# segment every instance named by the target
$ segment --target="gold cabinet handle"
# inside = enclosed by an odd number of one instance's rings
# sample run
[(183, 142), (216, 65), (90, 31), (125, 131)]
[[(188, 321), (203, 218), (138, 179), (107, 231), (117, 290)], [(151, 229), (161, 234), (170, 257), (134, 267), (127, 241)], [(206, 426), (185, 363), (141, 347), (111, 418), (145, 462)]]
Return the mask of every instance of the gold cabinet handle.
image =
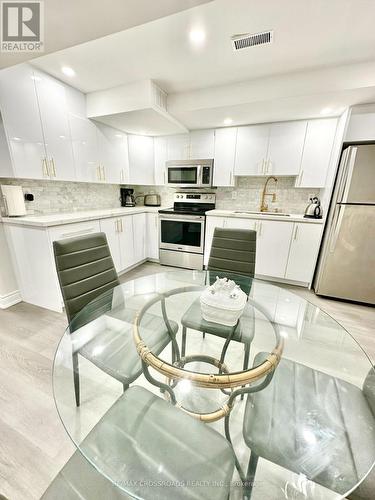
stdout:
[(294, 236), (294, 240), (297, 240), (297, 238), (299, 226), (296, 224), (295, 229)]
[(100, 166), (97, 166), (96, 169), (97, 180), (101, 181), (99, 180), (101, 180), (101, 176), (100, 171), (101, 173), (100, 168)]
[(101, 166), (102, 172), (102, 180), (105, 181), (106, 179), (105, 171), (105, 167), (103, 166)]
[(42, 160), (42, 166), (43, 176), (45, 176), (49, 177), (49, 173), (48, 169), (47, 160), (48, 159), (44, 158)]
[(121, 218), (120, 221), (121, 232), (123, 232), (123, 223)]
[(56, 171), (54, 161), (54, 160), (51, 156), (50, 160), (51, 170), (52, 173), (51, 174), (52, 177), (56, 177)]
[(117, 218), (115, 221), (115, 232), (118, 233), (119, 231), (119, 221)]

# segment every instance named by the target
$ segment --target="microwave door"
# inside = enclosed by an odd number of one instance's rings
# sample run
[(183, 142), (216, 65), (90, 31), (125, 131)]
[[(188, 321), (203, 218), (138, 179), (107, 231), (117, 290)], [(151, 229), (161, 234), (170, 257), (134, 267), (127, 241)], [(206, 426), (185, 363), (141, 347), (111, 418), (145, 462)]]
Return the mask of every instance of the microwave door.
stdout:
[(189, 186), (196, 186), (198, 182), (198, 170), (197, 166), (176, 166), (174, 167), (170, 166), (167, 171), (168, 177), (168, 185)]

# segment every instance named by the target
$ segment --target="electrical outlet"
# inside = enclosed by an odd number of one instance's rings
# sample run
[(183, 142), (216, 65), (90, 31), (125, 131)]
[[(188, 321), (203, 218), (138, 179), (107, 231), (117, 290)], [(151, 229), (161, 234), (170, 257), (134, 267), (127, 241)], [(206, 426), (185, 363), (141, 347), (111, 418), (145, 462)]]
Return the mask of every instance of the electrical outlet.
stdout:
[(232, 199), (236, 199), (237, 197), (237, 191), (232, 191)]

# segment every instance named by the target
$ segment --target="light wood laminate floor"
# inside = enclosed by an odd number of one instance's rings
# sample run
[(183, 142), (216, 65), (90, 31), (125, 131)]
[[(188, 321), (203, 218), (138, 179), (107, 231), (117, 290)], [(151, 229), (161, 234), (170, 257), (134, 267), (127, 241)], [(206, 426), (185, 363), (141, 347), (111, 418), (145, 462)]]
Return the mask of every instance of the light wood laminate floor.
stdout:
[[(6, 310), (0, 310), (0, 493), (12, 500), (29, 500), (38, 499), (51, 481), (71, 455), (74, 449), (58, 417), (53, 400), (51, 378), (53, 355), (66, 326), (66, 318), (64, 314), (59, 314), (24, 303), (20, 303)], [(364, 348), (375, 363), (375, 308), (320, 298), (311, 291), (297, 287), (287, 286), (289, 290), (300, 295), (322, 308), (343, 325)], [(153, 263), (145, 263), (122, 276), (121, 280), (126, 281), (149, 274), (164, 271), (168, 269)]]

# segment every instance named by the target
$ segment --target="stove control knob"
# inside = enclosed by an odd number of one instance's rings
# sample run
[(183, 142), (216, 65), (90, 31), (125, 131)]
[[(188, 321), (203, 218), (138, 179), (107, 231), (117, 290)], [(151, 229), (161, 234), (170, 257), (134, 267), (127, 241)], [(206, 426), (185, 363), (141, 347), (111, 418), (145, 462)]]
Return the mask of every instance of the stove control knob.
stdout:
[(206, 199), (209, 197), (206, 195), (204, 195), (203, 198)]

